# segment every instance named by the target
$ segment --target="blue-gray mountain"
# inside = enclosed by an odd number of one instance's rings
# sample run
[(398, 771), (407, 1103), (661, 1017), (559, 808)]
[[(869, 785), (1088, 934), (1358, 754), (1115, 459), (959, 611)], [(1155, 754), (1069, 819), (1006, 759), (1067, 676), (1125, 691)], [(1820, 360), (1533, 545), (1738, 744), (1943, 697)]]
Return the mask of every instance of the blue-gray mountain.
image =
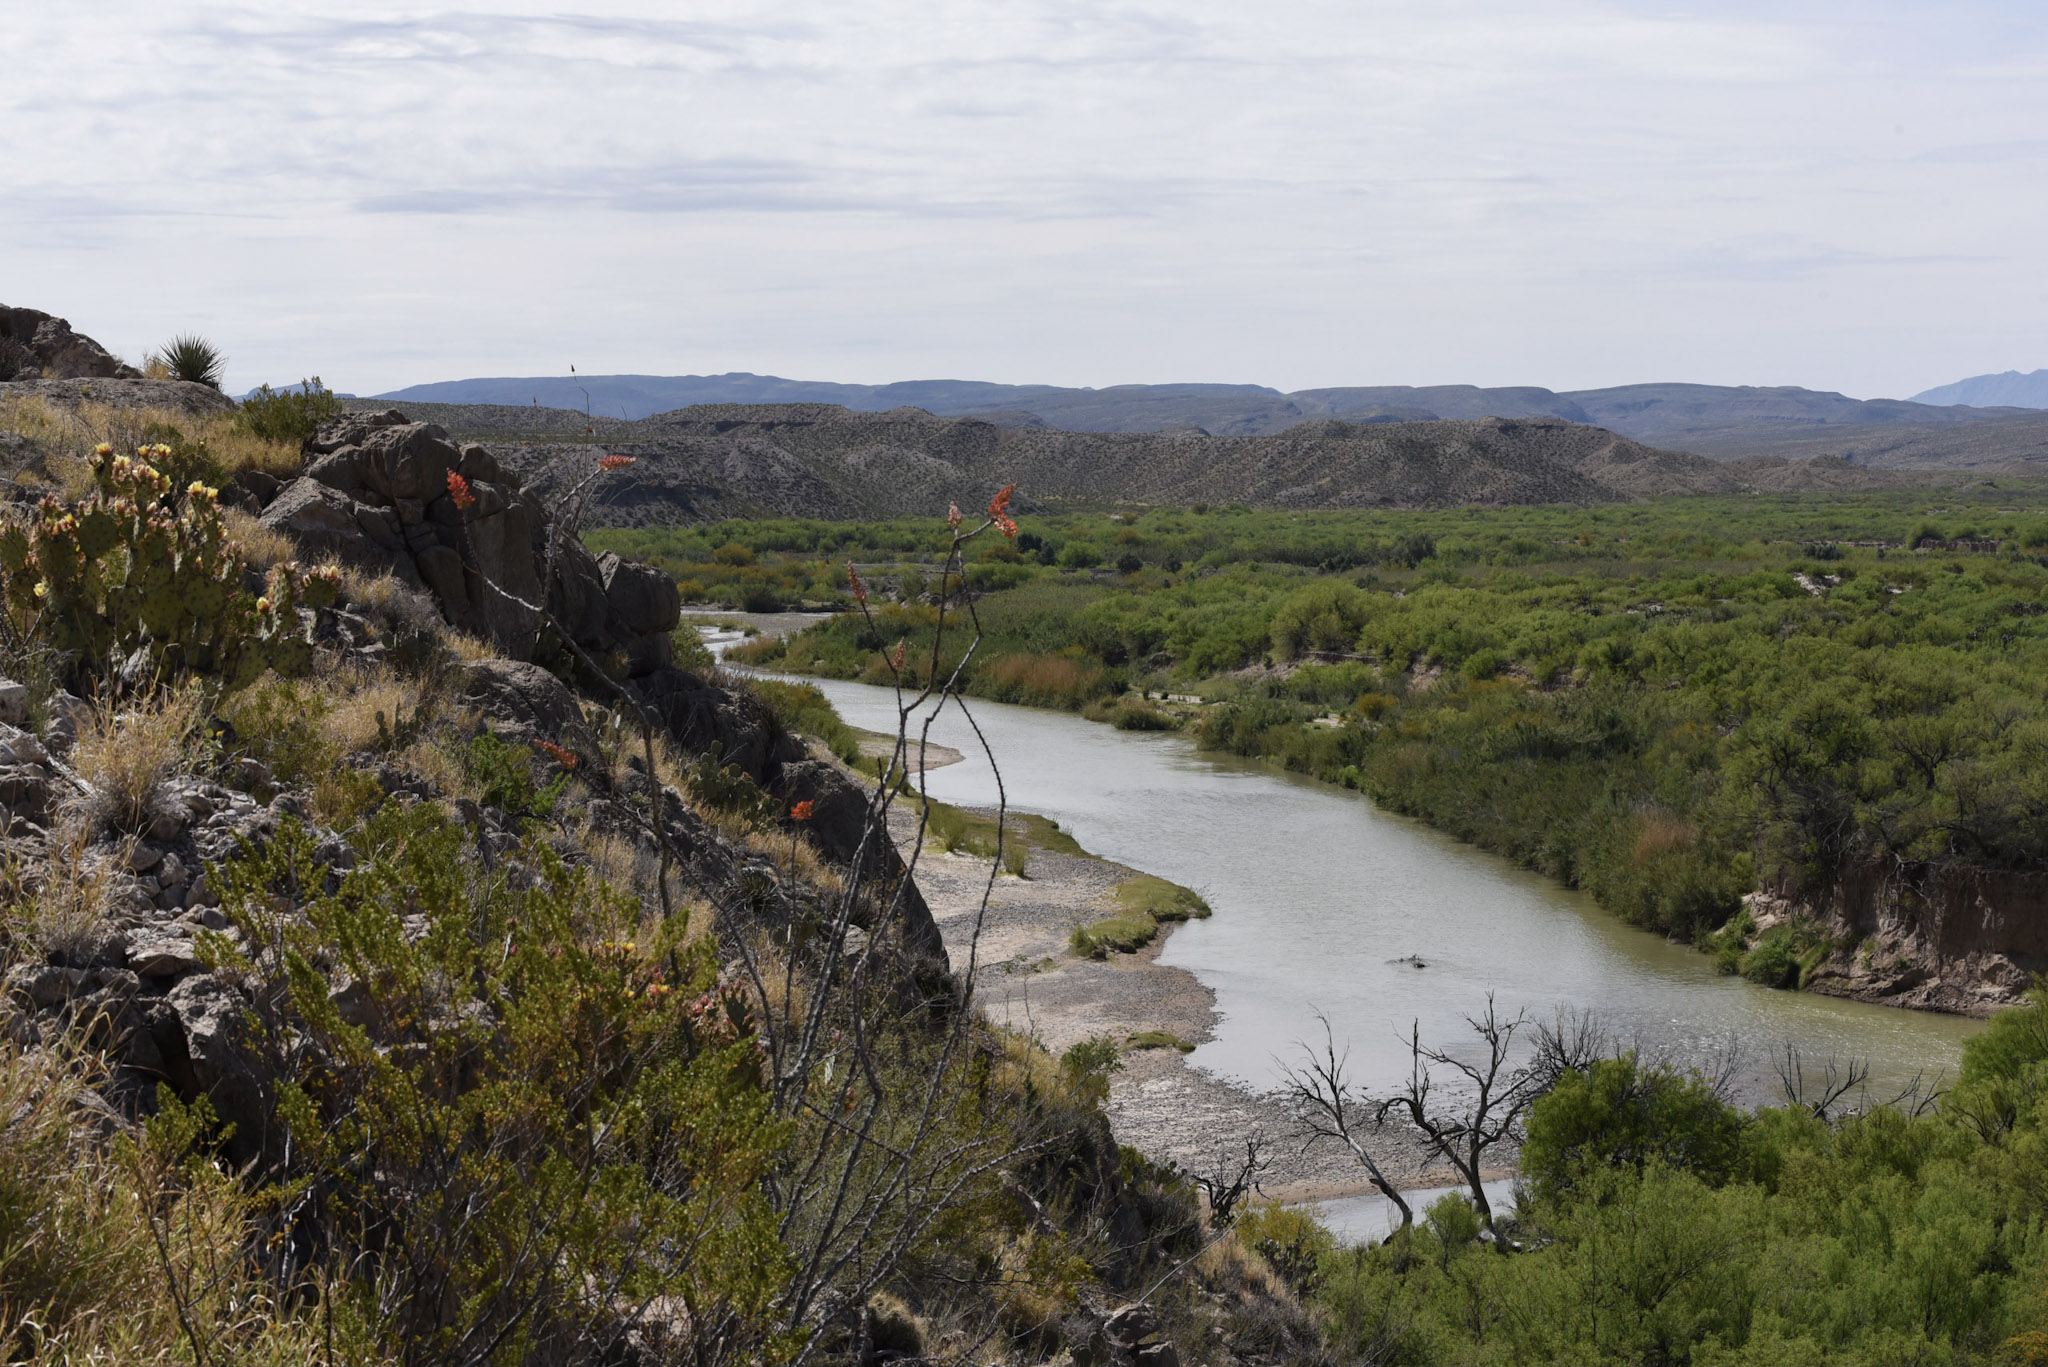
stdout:
[(2040, 457), (2048, 447), (2048, 419), (2031, 409), (1942, 406), (1898, 400), (1863, 400), (1795, 387), (1731, 387), (1672, 383), (1560, 392), (1535, 387), (1411, 386), (1340, 387), (1284, 393), (1264, 386), (1212, 384), (1127, 385), (1095, 389), (946, 380), (857, 385), (735, 373), (711, 376), (624, 375), (460, 380), (413, 386), (378, 397), (407, 403), (508, 404), (588, 410), (594, 419), (633, 420), (694, 405), (828, 403), (870, 413), (911, 406), (942, 416), (983, 418), (1000, 426), (1100, 433), (1148, 433), (1194, 428), (1219, 436), (1267, 436), (1304, 423), (1337, 419), (1354, 423), (1549, 418), (1602, 427), (1641, 442), (1725, 459), (1752, 455), (1839, 456), (1863, 463), (1985, 466)]
[(1976, 376), (1928, 390), (1915, 396), (1913, 402), (1934, 405), (1961, 405), (1984, 408), (1999, 407), (2042, 410), (2048, 408), (2048, 369), (2038, 369), (2030, 373), (2014, 371)]

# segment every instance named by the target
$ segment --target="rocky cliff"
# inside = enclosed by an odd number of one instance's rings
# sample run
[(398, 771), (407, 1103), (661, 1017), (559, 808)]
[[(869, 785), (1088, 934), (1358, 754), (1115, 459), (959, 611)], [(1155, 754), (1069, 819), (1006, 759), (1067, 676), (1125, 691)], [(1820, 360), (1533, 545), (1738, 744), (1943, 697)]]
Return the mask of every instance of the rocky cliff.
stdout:
[(2017, 1002), (2038, 975), (2048, 971), (2048, 873), (1927, 871), (1865, 867), (1823, 889), (1803, 894), (1759, 893), (1749, 900), (1760, 929), (1788, 920), (1813, 922), (1833, 940), (1832, 950), (1814, 967), (1805, 984), (1812, 991), (1893, 1005), (1981, 1016)]

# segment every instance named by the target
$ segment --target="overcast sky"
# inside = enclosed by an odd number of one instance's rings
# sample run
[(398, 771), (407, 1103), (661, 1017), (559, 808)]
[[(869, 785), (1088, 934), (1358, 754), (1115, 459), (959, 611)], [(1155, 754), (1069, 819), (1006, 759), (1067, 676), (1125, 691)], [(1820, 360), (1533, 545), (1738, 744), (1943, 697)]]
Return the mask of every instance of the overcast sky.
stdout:
[(50, 310), (132, 357), (176, 330), (200, 330), (230, 352), (232, 387), (313, 373), (354, 392), (471, 375), (745, 371), (862, 382), (938, 377), (1091, 385), (1188, 380), (1314, 385), (1465, 382), (1574, 388), (1643, 381), (1790, 384), (1897, 397), (1978, 372), (2048, 366), (2048, 5), (1995, 3), (1626, 3), (1597, 0), (1145, 0), (790, 0), (329, 5), (0, 0), (0, 302)]

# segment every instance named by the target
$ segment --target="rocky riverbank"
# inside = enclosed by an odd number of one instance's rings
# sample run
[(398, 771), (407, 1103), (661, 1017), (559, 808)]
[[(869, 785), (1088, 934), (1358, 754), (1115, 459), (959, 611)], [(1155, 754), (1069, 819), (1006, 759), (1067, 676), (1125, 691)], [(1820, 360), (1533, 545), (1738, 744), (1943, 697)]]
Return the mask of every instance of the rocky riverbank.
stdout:
[[(1262, 1180), (1265, 1195), (1290, 1202), (1358, 1195), (1371, 1189), (1355, 1158), (1331, 1144), (1308, 1146), (1283, 1097), (1260, 1094), (1190, 1063), (1171, 1040), (1194, 1046), (1208, 1039), (1216, 1019), (1214, 994), (1188, 971), (1157, 962), (1173, 923), (1162, 923), (1158, 937), (1138, 952), (1089, 959), (1068, 947), (1073, 929), (1112, 914), (1113, 892), (1139, 872), (1110, 860), (1033, 843), (1022, 878), (999, 872), (991, 886), (988, 859), (916, 847), (915, 812), (906, 805), (896, 809), (895, 835), (940, 929), (956, 972), (972, 966), (983, 1009), (994, 1022), (1036, 1036), (1055, 1055), (1087, 1039), (1108, 1036), (1124, 1046), (1123, 1067), (1113, 1076), (1108, 1111), (1118, 1141), (1199, 1175), (1235, 1171), (1248, 1136), (1263, 1136), (1270, 1163)], [(1456, 1179), (1439, 1161), (1433, 1164), (1421, 1133), (1391, 1119), (1377, 1134), (1377, 1156), (1394, 1180), (1412, 1188), (1445, 1185)]]

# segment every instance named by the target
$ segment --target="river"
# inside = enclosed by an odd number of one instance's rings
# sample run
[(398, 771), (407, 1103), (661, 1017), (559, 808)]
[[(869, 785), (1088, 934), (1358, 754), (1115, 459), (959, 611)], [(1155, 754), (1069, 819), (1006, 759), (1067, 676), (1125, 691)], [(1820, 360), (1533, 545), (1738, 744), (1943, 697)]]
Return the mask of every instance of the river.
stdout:
[[(1774, 1060), (1789, 1042), (1812, 1068), (1830, 1058), (1868, 1062), (1872, 1096), (1889, 1096), (1918, 1075), (1951, 1074), (1976, 1021), (1768, 989), (1717, 972), (1706, 955), (1625, 925), (1585, 896), (1376, 806), (1360, 794), (1200, 750), (1179, 733), (1121, 732), (1070, 714), (977, 701), (969, 704), (998, 761), (1011, 807), (1053, 817), (1089, 851), (1198, 889), (1216, 914), (1174, 930), (1160, 961), (1186, 968), (1216, 993), (1218, 1024), (1189, 1062), (1266, 1091), (1327, 1019), (1367, 1091), (1383, 1092), (1406, 1078), (1410, 1021), (1418, 1021), (1423, 1039), (1456, 1047), (1470, 1037), (1463, 1019), (1493, 995), (1501, 1012), (1547, 1019), (1558, 1009), (1593, 1009), (1609, 1029), (1648, 1052), (1686, 1064), (1710, 1064), (1731, 1047), (1738, 1051), (1737, 1093), (1752, 1104), (1778, 1099)], [(955, 705), (947, 707), (930, 734), (969, 758), (928, 775), (932, 795), (956, 805), (993, 806), (996, 775)], [(897, 700), (888, 689), (814, 679), (850, 724), (893, 733)]]

